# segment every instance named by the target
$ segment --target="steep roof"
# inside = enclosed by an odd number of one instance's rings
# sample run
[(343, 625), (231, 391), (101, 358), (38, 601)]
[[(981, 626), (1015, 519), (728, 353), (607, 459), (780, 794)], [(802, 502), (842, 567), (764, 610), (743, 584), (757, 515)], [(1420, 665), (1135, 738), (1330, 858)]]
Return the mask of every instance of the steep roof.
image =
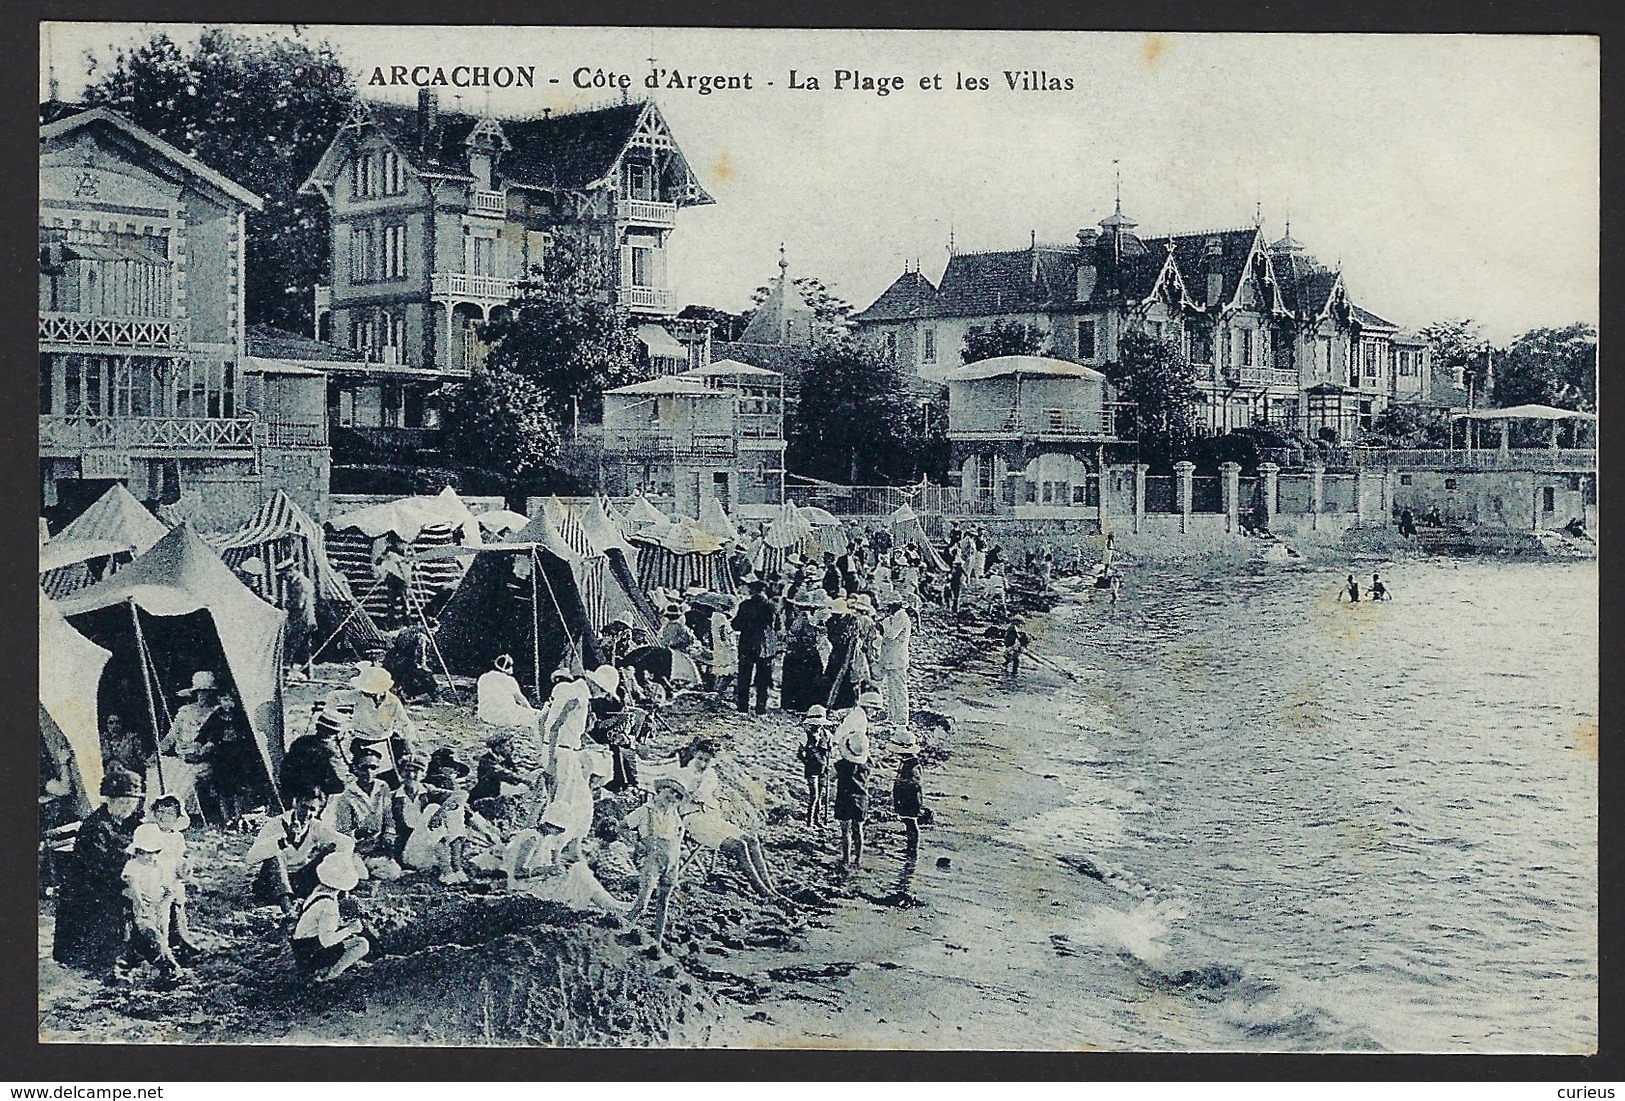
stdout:
[(1236, 294), (1260, 230), (1256, 226), (1247, 228), (1182, 234), (1147, 239), (1146, 246), (1154, 251), (1166, 249), (1166, 242), (1172, 240), (1175, 261), (1190, 288), (1192, 296), (1198, 303), (1207, 304), (1207, 284), (1209, 249), (1212, 244), (1217, 244), (1217, 270), (1222, 277), (1218, 304), (1230, 303)]
[(1053, 246), (1034, 246), (1021, 250), (957, 254), (951, 258), (943, 276), (932, 312), (934, 316), (969, 317), (1043, 310), (1053, 304), (1072, 301), (1077, 264), (1077, 250)]
[(927, 316), (931, 313), (938, 292), (936, 287), (918, 271), (905, 271), (866, 309), (853, 316), (854, 321), (871, 322), (902, 320)]
[[(497, 174), (503, 183), (542, 189), (583, 190), (599, 183), (612, 173), (650, 111), (663, 126), (653, 102), (631, 102), (538, 117), (503, 119), (495, 123), (508, 144), (496, 160)], [(371, 119), (419, 172), (468, 180), (466, 141), (484, 119), (463, 112), (439, 110), (436, 132), (427, 144), (420, 140), (417, 106), (370, 101), (364, 108)], [(704, 205), (715, 201), (694, 181), (691, 193), (677, 200), (684, 205)]]
[(815, 334), (816, 316), (799, 289), (787, 274), (787, 265), (781, 257), (779, 275), (770, 285), (770, 294), (753, 312), (740, 340), (745, 342), (767, 344), (809, 343)]
[(1355, 319), (1362, 327), (1388, 329), (1397, 332), (1399, 327), (1398, 325), (1381, 317), (1358, 305), (1353, 305), (1352, 309)]

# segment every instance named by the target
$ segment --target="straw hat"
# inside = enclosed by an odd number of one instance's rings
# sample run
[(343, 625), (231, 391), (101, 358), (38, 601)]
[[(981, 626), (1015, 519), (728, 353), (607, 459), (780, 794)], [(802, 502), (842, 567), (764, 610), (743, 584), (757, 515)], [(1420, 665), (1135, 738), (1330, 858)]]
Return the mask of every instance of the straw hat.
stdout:
[(357, 674), (349, 683), (350, 687), (366, 695), (382, 695), (390, 691), (394, 683), (392, 675), (382, 667), (368, 663), (360, 663)]
[(622, 617), (616, 617), (606, 623), (601, 634), (606, 636), (620, 633), (631, 630), (632, 624)]
[(820, 726), (828, 726), (833, 725), (833, 721), (828, 716), (827, 711), (824, 705), (814, 704), (807, 709), (804, 719), (805, 725)]
[(686, 798), (689, 794), (687, 786), (679, 779), (670, 776), (658, 778), (654, 783), (653, 790), (657, 792), (663, 789), (673, 789), (679, 797)]
[(316, 874), (320, 883), (334, 890), (342, 892), (353, 890), (359, 881), (359, 871), (356, 866), (356, 860), (352, 853), (341, 851), (335, 851), (325, 856), (317, 866)]
[(448, 747), (443, 747), (433, 751), (428, 762), (427, 771), (433, 775), (453, 775), (458, 778), (466, 776), (470, 771), (470, 767), (458, 758), (454, 750)]
[(266, 571), (265, 565), (262, 559), (256, 556), (252, 556), (243, 560), (237, 567), (240, 572), (256, 576), (263, 576)]
[(199, 691), (219, 692), (219, 688), (217, 680), (213, 672), (201, 670), (193, 673), (190, 686), (177, 692), (177, 696), (184, 697), (195, 695)]
[(620, 682), (620, 673), (612, 666), (604, 664), (586, 673), (586, 678), (593, 687), (604, 695), (612, 695), (619, 690)]
[(851, 607), (847, 598), (843, 596), (833, 598), (828, 609), (834, 614), (849, 614)]
[(857, 706), (866, 710), (885, 708), (886, 704), (884, 697), (877, 691), (871, 690), (862, 693), (857, 700)]
[(504, 653), (497, 656), (493, 661), (493, 669), (506, 674), (512, 674), (514, 666), (513, 658), (508, 654)]
[(148, 852), (160, 852), (165, 848), (167, 834), (158, 824), (149, 822), (138, 826), (134, 832), (131, 842), (125, 851), (129, 853)]
[(870, 751), (869, 741), (866, 733), (860, 729), (854, 729), (847, 734), (840, 747), (840, 754), (842, 759), (857, 763), (867, 763)]
[(905, 729), (895, 735), (893, 739), (893, 748), (902, 753), (909, 754), (918, 754), (922, 747), (918, 737), (912, 729)]
[(365, 757), (371, 758), (376, 763), (381, 763), (383, 759), (382, 751), (374, 746), (367, 744), (359, 744), (353, 750), (351, 756), (352, 762), (356, 762)]

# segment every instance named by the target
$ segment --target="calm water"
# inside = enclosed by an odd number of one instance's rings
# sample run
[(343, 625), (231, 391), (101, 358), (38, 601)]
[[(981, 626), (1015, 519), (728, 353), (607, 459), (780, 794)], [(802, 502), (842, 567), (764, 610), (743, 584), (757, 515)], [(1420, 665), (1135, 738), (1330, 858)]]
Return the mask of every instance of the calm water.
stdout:
[(1079, 671), (1055, 703), (1080, 729), (1074, 752), (1055, 766), (1075, 792), (1072, 806), (1020, 824), (1016, 835), (1055, 851), (1087, 854), (1104, 877), (1106, 905), (1086, 905), (1079, 927), (1146, 988), (1169, 993), (1179, 1011), (1159, 1015), (1125, 1004), (1122, 1033), (1151, 1047), (1562, 1052), (1592, 1049), (1596, 1039), (1597, 571), (1594, 562), (1425, 561), (1362, 564), (1362, 584), (1379, 568), (1396, 599), (1353, 606), (1335, 601), (1344, 572), (1274, 564), (1237, 577), (1140, 570), (1118, 607), (1063, 605), (1039, 648)]

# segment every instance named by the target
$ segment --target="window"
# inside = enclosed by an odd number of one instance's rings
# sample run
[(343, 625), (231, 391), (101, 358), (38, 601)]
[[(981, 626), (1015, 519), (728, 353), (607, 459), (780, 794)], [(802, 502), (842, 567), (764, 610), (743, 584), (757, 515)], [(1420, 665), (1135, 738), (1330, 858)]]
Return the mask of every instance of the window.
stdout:
[(384, 383), (381, 388), (381, 404), (380, 427), (399, 427), (401, 423), (402, 389), (398, 383)]
[(1409, 474), (1400, 474), (1400, 484), (1403, 486), (1411, 486), (1413, 483), (1413, 475)]
[(1244, 366), (1252, 366), (1254, 362), (1254, 348), (1255, 334), (1253, 329), (1241, 327), (1238, 331), (1239, 345), (1239, 363)]
[(375, 233), (371, 227), (353, 226), (351, 232), (351, 244), (350, 261), (351, 281), (356, 284), (373, 281), (375, 269), (374, 253), (375, 249)]
[(375, 317), (369, 312), (357, 316), (353, 323), (351, 348), (369, 357), (379, 347), (379, 327)]
[(384, 226), (384, 267), (386, 277), (394, 279), (406, 277), (406, 227), (403, 223)]
[(39, 358), (39, 415), (51, 415), (54, 409), (53, 400), (54, 396), (52, 356), (41, 354)]
[(385, 149), (382, 154), (382, 165), (385, 190), (386, 194), (394, 195), (403, 193), (405, 189), (405, 180), (399, 156), (393, 149)]
[(1331, 337), (1319, 337), (1316, 346), (1316, 369), (1318, 374), (1325, 375), (1331, 375), (1333, 352), (1333, 343)]
[(656, 198), (654, 183), (654, 173), (651, 166), (633, 163), (629, 163), (624, 166), (623, 198), (651, 201)]
[(1160, 321), (1148, 321), (1146, 325), (1146, 330), (1149, 336), (1154, 340), (1160, 342), (1164, 340), (1165, 328), (1164, 322)]
[(656, 249), (635, 247), (631, 250), (632, 256), (632, 285), (640, 287), (651, 287), (659, 285), (656, 281)]
[(1453, 478), (1446, 478), (1444, 481), (1444, 488), (1448, 491), (1457, 489), (1457, 479)]
[(374, 197), (378, 192), (378, 178), (375, 159), (371, 152), (359, 153), (352, 162), (352, 193), (354, 197)]
[(1379, 376), (1378, 365), (1378, 347), (1374, 344), (1366, 344), (1364, 348), (1364, 376), (1369, 379), (1375, 379)]
[(1373, 414), (1373, 403), (1370, 401), (1361, 401), (1359, 404), (1359, 419), (1360, 427), (1364, 429), (1368, 429), (1372, 428), (1374, 419)]
[(1096, 344), (1096, 321), (1092, 319), (1078, 321), (1077, 329), (1077, 357), (1080, 361), (1095, 359), (1097, 355)]
[(496, 276), (496, 239), (488, 237), (474, 237), (471, 241), (471, 274), (482, 276)]
[(888, 358), (894, 358), (897, 351), (897, 334), (895, 330), (885, 332), (884, 343), (885, 353)]
[(922, 361), (928, 363), (936, 363), (936, 340), (934, 326), (926, 325), (922, 331)]
[(1556, 511), (1555, 488), (1548, 486), (1542, 488), (1542, 511), (1548, 513)]

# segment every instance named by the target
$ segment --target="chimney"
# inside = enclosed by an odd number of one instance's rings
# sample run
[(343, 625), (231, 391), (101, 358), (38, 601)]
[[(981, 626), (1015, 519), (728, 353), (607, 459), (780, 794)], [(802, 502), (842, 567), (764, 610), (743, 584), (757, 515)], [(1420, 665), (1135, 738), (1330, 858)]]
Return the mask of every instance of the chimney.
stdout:
[(1097, 279), (1098, 271), (1095, 252), (1098, 246), (1099, 232), (1091, 227), (1078, 230), (1079, 257), (1077, 270), (1075, 302), (1087, 302), (1091, 296)]
[(1207, 240), (1204, 256), (1203, 266), (1207, 276), (1207, 285), (1206, 304), (1211, 307), (1217, 305), (1222, 294), (1223, 282), (1222, 266), (1223, 252), (1222, 241), (1217, 237), (1212, 237)]
[(418, 135), (420, 150), (427, 152), (437, 146), (440, 123), (437, 94), (427, 88), (423, 88), (419, 90), (418, 105)]

